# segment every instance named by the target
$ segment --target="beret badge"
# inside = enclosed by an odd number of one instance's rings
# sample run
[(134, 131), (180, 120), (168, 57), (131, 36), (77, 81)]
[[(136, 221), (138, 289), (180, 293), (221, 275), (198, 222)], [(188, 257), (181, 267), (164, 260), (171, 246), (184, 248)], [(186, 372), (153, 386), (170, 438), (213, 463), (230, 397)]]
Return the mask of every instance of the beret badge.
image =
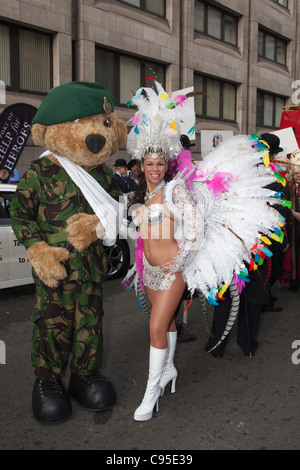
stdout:
[(111, 113), (112, 111), (112, 107), (110, 103), (107, 98), (108, 97), (104, 97), (104, 99), (103, 108), (106, 113)]

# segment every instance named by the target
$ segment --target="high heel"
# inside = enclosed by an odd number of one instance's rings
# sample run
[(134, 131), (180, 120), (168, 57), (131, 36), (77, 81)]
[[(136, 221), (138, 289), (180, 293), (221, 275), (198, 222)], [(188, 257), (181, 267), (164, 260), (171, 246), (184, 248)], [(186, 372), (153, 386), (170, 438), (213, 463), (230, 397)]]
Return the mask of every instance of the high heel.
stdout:
[(169, 372), (166, 371), (165, 374), (162, 375), (160, 385), (161, 391), (161, 395), (159, 396), (163, 396), (164, 394), (165, 388), (171, 381), (171, 393), (175, 393), (176, 391), (176, 382), (178, 374), (178, 373), (175, 367), (173, 366), (172, 370)]
[(163, 396), (165, 389), (166, 385), (171, 381), (171, 393), (176, 393), (176, 382), (178, 373), (174, 365), (174, 356), (176, 347), (177, 339), (177, 331), (173, 332), (167, 332), (168, 338), (168, 352), (163, 372), (161, 376), (159, 385), (161, 389), (161, 396)]
[(159, 405), (158, 401), (161, 393), (161, 391), (159, 384), (160, 380), (163, 370), (166, 358), (167, 353), (168, 349), (158, 349), (150, 346), (149, 363), (149, 372), (147, 385), (144, 397), (141, 404), (136, 410), (134, 414), (134, 420), (139, 421), (144, 421), (148, 420), (152, 418), (153, 414), (154, 406), (157, 412), (159, 409)]

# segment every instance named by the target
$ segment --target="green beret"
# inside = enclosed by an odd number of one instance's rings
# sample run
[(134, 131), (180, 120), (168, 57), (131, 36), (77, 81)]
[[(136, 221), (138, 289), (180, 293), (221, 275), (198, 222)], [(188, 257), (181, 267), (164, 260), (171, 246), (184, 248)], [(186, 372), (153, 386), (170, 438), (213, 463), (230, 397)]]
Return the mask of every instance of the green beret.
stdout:
[(56, 124), (67, 122), (99, 114), (112, 112), (114, 110), (115, 100), (109, 91), (96, 83), (75, 81), (58, 86), (52, 89), (45, 98), (34, 117), (32, 124), (39, 123), (46, 126)]

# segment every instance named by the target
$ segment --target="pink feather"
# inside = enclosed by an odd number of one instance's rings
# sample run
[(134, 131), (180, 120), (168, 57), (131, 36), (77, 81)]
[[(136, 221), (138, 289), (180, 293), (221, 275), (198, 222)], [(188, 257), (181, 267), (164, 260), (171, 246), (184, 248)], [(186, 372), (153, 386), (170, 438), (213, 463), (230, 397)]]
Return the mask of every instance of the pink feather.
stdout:
[(232, 175), (228, 173), (224, 172), (217, 172), (212, 179), (213, 180), (207, 180), (206, 183), (213, 196), (216, 197), (220, 194), (229, 191), (230, 183), (232, 179)]
[(173, 179), (176, 174), (176, 160), (175, 160), (171, 158), (168, 161), (168, 173)]
[(139, 115), (136, 115), (132, 120), (132, 124), (135, 125), (139, 123)]
[[(185, 169), (187, 170), (186, 173), (189, 173), (190, 171), (195, 169), (195, 167), (192, 161), (191, 153), (189, 150), (183, 149), (179, 154), (177, 158), (177, 166), (176, 171), (179, 172)], [(195, 174), (193, 172), (187, 180), (186, 180), (188, 188), (191, 190), (192, 188), (192, 182), (195, 178)]]
[(174, 100), (178, 106), (178, 104), (181, 106), (183, 106), (183, 104), (186, 100), (188, 98), (184, 95), (177, 95), (174, 99)]
[(243, 290), (245, 286), (245, 282), (238, 278), (238, 277), (234, 272), (234, 281), (237, 288), (238, 293), (239, 293), (240, 295)]
[(136, 261), (136, 265), (137, 273), (141, 282), (140, 283), (142, 289), (145, 294), (145, 292), (144, 287), (142, 282), (143, 276), (143, 250), (144, 252), (143, 246), (143, 242), (140, 234), (138, 231), (138, 236), (137, 238), (135, 251)]

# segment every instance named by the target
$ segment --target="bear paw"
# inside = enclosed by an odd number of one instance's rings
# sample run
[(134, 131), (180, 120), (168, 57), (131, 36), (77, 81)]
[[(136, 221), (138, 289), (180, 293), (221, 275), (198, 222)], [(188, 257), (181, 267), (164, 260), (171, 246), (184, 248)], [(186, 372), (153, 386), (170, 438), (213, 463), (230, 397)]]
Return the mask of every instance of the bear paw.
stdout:
[[(99, 232), (99, 223), (103, 230), (103, 228), (101, 223), (96, 215), (91, 215), (80, 213), (73, 216), (67, 221), (68, 225), (66, 231), (68, 235), (68, 240), (78, 251), (82, 251), (89, 247), (98, 237), (101, 238)], [(104, 229), (103, 234), (104, 236)]]
[(44, 242), (38, 242), (27, 249), (28, 257), (38, 277), (48, 286), (54, 288), (58, 286), (59, 281), (65, 279), (67, 275), (66, 269), (61, 263), (65, 261), (69, 258), (69, 252), (65, 248), (53, 247)]

